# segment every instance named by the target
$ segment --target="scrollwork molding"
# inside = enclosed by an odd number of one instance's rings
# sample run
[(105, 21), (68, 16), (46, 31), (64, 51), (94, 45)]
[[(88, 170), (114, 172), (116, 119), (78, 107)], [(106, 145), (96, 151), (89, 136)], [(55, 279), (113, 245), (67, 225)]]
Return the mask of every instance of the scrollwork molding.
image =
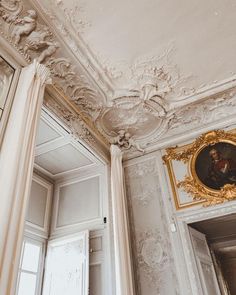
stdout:
[(74, 66), (71, 58), (64, 55), (65, 49), (60, 40), (56, 37), (49, 26), (43, 20), (38, 11), (30, 4), (21, 0), (14, 0), (6, 1), (4, 0), (0, 2), (0, 20), (1, 26), (0, 33), (24, 58), (27, 63), (30, 63), (33, 59), (37, 59), (41, 63), (43, 63), (50, 68), (53, 79), (53, 83), (69, 97), (74, 104), (83, 108), (84, 112), (91, 120), (95, 120), (101, 109), (101, 101), (99, 102), (97, 98), (99, 97), (103, 97), (103, 94), (98, 94), (99, 90), (96, 90), (93, 84), (85, 74), (84, 72), (78, 72), (78, 68)]
[(44, 107), (50, 111), (58, 118), (62, 121), (68, 129), (71, 135), (77, 140), (81, 141), (81, 140), (87, 144), (95, 151), (104, 158), (107, 159), (109, 158), (109, 144), (101, 135), (97, 130), (85, 122), (77, 112), (72, 108), (66, 104), (66, 100), (65, 102), (58, 91), (54, 92), (52, 88), (48, 88), (44, 100)]

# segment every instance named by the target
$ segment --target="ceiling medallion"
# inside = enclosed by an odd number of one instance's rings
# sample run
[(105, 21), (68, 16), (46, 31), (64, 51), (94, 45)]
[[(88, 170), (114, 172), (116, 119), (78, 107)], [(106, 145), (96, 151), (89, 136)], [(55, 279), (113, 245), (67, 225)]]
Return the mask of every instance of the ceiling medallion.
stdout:
[(216, 130), (203, 134), (198, 138), (189, 146), (185, 149), (179, 152), (177, 147), (166, 149), (167, 154), (163, 158), (166, 163), (171, 160), (182, 161), (188, 165), (189, 169), (189, 175), (185, 176), (184, 180), (179, 182), (177, 185), (178, 188), (181, 188), (192, 196), (194, 200), (201, 200), (205, 201), (203, 206), (213, 205), (236, 199), (236, 134), (220, 130)]
[[(159, 95), (158, 89), (155, 85), (150, 83), (143, 86), (139, 92), (131, 94), (130, 96), (123, 96), (113, 99), (112, 106), (105, 107), (97, 122), (98, 127), (109, 139), (111, 143), (116, 142), (119, 146), (122, 140), (121, 147), (128, 149), (133, 146), (138, 150), (142, 151), (138, 143), (142, 143), (147, 137), (152, 136), (155, 132), (155, 136), (161, 135), (167, 129), (166, 116), (168, 110), (168, 106), (164, 98)], [(124, 142), (129, 136), (128, 143), (124, 144)], [(132, 141), (130, 145), (130, 139), (132, 136)], [(133, 144), (135, 140), (136, 144)]]

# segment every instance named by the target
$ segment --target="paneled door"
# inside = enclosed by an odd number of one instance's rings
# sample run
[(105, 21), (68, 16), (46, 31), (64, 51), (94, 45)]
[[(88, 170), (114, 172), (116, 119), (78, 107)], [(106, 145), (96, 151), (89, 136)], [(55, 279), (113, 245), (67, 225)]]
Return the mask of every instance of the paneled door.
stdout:
[(44, 278), (43, 295), (88, 295), (89, 271), (89, 235), (88, 231), (84, 231), (72, 236), (66, 236), (62, 238), (49, 241), (48, 246), (47, 252), (45, 274)]
[(200, 291), (199, 289), (199, 294), (210, 295), (221, 295), (215, 271), (214, 266), (210, 252), (208, 246), (205, 235), (202, 233), (190, 227), (189, 226), (189, 231), (191, 239), (194, 254), (200, 283), (202, 290)]

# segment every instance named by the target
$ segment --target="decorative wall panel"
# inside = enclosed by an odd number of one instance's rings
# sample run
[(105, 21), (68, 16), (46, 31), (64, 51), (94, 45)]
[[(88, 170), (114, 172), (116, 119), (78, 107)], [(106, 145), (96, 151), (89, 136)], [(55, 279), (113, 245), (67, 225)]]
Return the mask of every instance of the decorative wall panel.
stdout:
[(177, 285), (171, 247), (169, 237), (166, 217), (163, 205), (161, 192), (158, 175), (156, 159), (154, 157), (145, 160), (141, 158), (140, 162), (132, 165), (126, 164), (125, 169), (127, 195), (129, 211), (131, 231), (131, 237), (133, 253), (134, 267), (136, 272), (137, 295), (154, 295), (158, 294), (165, 295), (171, 295), (178, 294)]
[(107, 229), (103, 230), (90, 232), (90, 239), (89, 243), (90, 255), (89, 257), (90, 269), (89, 271), (90, 277), (89, 281), (90, 289), (89, 295), (109, 295), (113, 294), (110, 288), (112, 283), (110, 277), (111, 274), (109, 270), (109, 261), (108, 263), (109, 255), (107, 245), (106, 235)]
[(89, 273), (90, 275), (90, 281), (89, 294), (92, 295), (103, 295), (102, 290), (102, 283), (101, 285), (102, 279), (102, 269), (101, 264), (92, 264), (94, 265), (90, 265)]
[(44, 225), (44, 220), (46, 208), (47, 197), (48, 189), (33, 180), (32, 182), (30, 198), (29, 205), (28, 216), (27, 220), (32, 223), (41, 227), (45, 226)]
[(59, 185), (57, 192), (58, 204), (57, 210), (56, 226), (57, 228), (64, 227), (77, 224), (88, 221), (94, 220), (99, 218), (101, 214), (100, 205), (100, 190), (99, 177), (93, 177), (82, 181), (78, 181), (71, 183), (67, 183), (63, 185)]
[(33, 230), (46, 237), (48, 236), (49, 224), (52, 195), (53, 185), (47, 181), (35, 174), (33, 176), (29, 201), (28, 211), (26, 221), (27, 221), (26, 226), (26, 230)]

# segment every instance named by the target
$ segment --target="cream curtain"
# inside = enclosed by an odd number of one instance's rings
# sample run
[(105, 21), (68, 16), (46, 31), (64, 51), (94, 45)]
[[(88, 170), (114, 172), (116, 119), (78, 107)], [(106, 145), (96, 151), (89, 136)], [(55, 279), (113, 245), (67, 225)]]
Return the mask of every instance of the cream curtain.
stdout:
[(29, 194), (30, 190), (34, 159), (35, 139), (41, 111), (45, 86), (49, 81), (49, 70), (44, 66), (35, 61), (32, 64), (22, 69), (7, 126), (0, 152), (0, 189), (1, 191), (0, 220), (0, 294), (9, 295), (13, 295), (20, 253)]
[(127, 208), (124, 187), (124, 183), (122, 161), (122, 152), (117, 145), (111, 145), (111, 190), (112, 196), (113, 218), (114, 241), (115, 253), (115, 261), (116, 283), (116, 295), (133, 295), (134, 293), (132, 270), (131, 262), (130, 249), (129, 238), (128, 225)]

